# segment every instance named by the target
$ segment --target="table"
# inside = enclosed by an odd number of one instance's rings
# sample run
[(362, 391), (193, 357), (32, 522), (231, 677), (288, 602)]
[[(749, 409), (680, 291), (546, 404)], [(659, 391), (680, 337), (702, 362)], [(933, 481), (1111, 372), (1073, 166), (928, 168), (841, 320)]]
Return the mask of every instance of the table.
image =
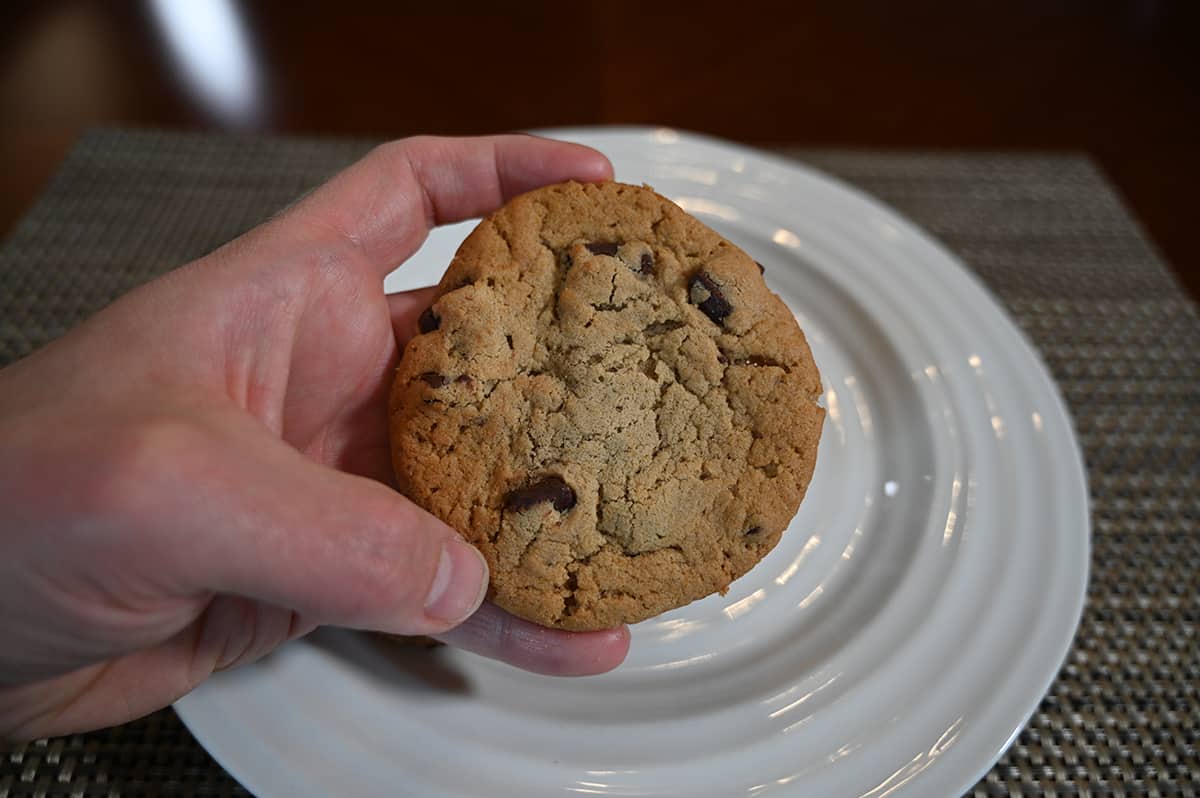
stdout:
[[(906, 214), (958, 254), (987, 284), (1040, 351), (1071, 409), (1089, 474), (1094, 530), (1091, 583), (1082, 624), (1067, 662), (1030, 724), (970, 796), (1192, 796), (1200, 794), (1200, 426), (1200, 314), (1090, 159), (1079, 155), (910, 154), (788, 149), (787, 154), (857, 185)], [(76, 145), (42, 196), (0, 250), (0, 364), (11, 362), (62, 333), (130, 287), (225, 242), (367, 150), (371, 142), (343, 139), (293, 139), (112, 129), (90, 132)], [(170, 709), (114, 729), (27, 744), (0, 756), (0, 798), (35, 796), (221, 796), (246, 794), (196, 744)]]

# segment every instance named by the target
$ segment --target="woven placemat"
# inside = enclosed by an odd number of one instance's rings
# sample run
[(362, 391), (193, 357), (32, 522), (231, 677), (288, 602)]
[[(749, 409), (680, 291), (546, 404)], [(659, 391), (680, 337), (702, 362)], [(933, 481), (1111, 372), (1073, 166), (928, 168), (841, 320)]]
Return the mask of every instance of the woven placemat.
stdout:
[[(1200, 642), (1197, 638), (1200, 597), (1200, 316), (1096, 168), (1083, 156), (930, 155), (795, 151), (788, 153), (871, 192), (937, 236), (983, 278), (1038, 347), (1070, 405), (1087, 461), (1093, 506), (1094, 540), (1090, 590), (1082, 624), (1067, 663), (1027, 728), (970, 796), (1196, 796), (1200, 790)], [(368, 142), (255, 138), (100, 130), (80, 140), (50, 186), (0, 251), (0, 364), (11, 362), (67, 330), (124, 291), (233, 237), (367, 150)], [(0, 796), (225, 796), (246, 794), (196, 743), (170, 709), (115, 729), (31, 743), (0, 756)]]

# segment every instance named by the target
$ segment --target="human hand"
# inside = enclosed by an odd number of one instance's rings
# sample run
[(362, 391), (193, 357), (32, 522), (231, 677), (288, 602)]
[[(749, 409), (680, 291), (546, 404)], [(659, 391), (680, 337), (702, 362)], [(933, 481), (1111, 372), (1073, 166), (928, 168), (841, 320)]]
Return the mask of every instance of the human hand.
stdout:
[(432, 226), (487, 213), (515, 193), (570, 178), (594, 181), (612, 176), (602, 155), (583, 147), (518, 135), (473, 139), (414, 138), (384, 145), (272, 220), (204, 257), (126, 295), (67, 335), (0, 373), (0, 737), (23, 739), (117, 724), (169, 704), (214, 672), (255, 659), (324, 623), (403, 634), (427, 634), (533, 671), (560, 674), (598, 673), (616, 667), (628, 649), (628, 631), (569, 633), (534, 626), (481, 602), (488, 581), (484, 559), (452, 530), (391, 489), (385, 393), (398, 354), (432, 295), (428, 290), (384, 296), (382, 277), (416, 250)]

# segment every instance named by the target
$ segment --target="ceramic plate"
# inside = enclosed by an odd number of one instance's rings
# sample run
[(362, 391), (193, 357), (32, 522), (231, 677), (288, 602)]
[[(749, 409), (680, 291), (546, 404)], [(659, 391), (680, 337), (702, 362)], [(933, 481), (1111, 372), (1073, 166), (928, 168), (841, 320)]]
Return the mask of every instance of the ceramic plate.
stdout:
[[(258, 664), (221, 674), (178, 703), (178, 712), (201, 743), (240, 781), (259, 796), (541, 796), (570, 794), (637, 796), (955, 796), (971, 786), (1008, 746), (1042, 698), (1068, 650), (1085, 595), (1089, 542), (1086, 479), (1064, 405), (1036, 354), (992, 298), (955, 258), (915, 226), (862, 193), (797, 164), (723, 142), (663, 129), (554, 130), (552, 134), (606, 151), (622, 181), (650, 183), (764, 263), (767, 282), (790, 305), (807, 334), (824, 380), (827, 420), (814, 479), (802, 507), (777, 548), (724, 596), (713, 596), (636, 626), (629, 660), (614, 673), (572, 681), (536, 676), (453, 650), (411, 652), (364, 635), (328, 629), (290, 645)], [(470, 224), (438, 231), (413, 261), (388, 279), (389, 290), (435, 282)]]

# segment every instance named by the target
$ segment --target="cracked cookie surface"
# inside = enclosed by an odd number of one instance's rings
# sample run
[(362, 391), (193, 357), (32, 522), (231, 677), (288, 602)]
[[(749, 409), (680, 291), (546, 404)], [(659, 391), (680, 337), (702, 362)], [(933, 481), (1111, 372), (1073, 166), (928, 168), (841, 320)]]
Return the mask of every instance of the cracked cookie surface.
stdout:
[(390, 400), (392, 452), (398, 485), (407, 496), (455, 528), (482, 551), (491, 569), (490, 599), (513, 614), (550, 627), (590, 631), (640, 621), (725, 588), (773, 549), (799, 505), (812, 475), (823, 418), (820, 378), (803, 335), (787, 306), (765, 286), (759, 265), (741, 250), (649, 188), (613, 183), (571, 183), (542, 188), (518, 197), (479, 224), (459, 249), (400, 361)]

